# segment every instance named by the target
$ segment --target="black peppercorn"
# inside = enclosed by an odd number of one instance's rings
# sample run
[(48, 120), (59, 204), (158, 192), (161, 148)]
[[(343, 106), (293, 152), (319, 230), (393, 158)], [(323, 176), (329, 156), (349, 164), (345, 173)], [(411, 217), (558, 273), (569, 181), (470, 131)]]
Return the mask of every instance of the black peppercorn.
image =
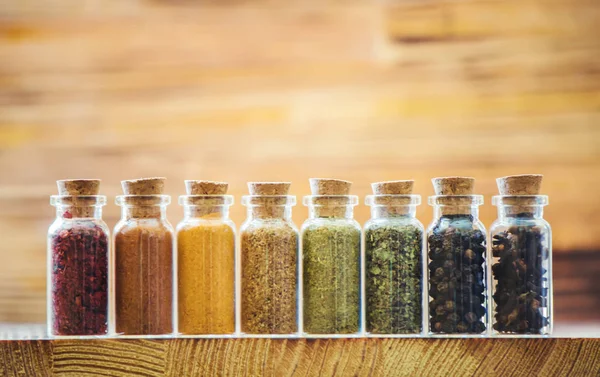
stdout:
[[(474, 225), (473, 216), (456, 214), (458, 215), (444, 215), (436, 222), (428, 238), (429, 254), (433, 261), (429, 264), (430, 324), (430, 328), (433, 333), (483, 333), (486, 329), (483, 320), (486, 314), (485, 305), (485, 275), (483, 265), (485, 261), (485, 234)], [(432, 256), (442, 255), (443, 259), (438, 262)]]

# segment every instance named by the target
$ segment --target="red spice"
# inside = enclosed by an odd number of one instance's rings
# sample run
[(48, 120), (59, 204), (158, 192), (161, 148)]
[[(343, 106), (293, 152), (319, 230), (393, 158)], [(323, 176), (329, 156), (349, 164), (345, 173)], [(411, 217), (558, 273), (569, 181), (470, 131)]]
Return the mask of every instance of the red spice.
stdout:
[(72, 227), (59, 230), (50, 236), (50, 245), (52, 254), (51, 287), (51, 326), (53, 335), (105, 335), (108, 330), (108, 237), (104, 230), (96, 224), (79, 224)]

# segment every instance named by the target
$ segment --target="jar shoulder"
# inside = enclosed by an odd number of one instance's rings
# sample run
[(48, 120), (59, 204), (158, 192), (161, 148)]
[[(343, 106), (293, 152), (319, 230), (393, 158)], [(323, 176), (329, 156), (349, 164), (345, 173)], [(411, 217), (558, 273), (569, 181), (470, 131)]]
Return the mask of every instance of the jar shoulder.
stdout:
[(491, 224), (490, 229), (490, 234), (494, 235), (495, 234), (503, 232), (508, 231), (512, 228), (516, 227), (529, 229), (530, 228), (536, 228), (543, 233), (551, 233), (551, 226), (548, 221), (542, 218), (498, 218)]
[(95, 228), (100, 230), (102, 232), (107, 236), (111, 235), (108, 225), (102, 219), (90, 218), (78, 218), (70, 219), (56, 218), (53, 222), (48, 229), (48, 236), (55, 235), (61, 231), (67, 229), (69, 229), (75, 232), (79, 230), (83, 231), (89, 229)]
[(196, 228), (215, 229), (225, 229), (229, 230), (233, 233), (235, 233), (236, 229), (235, 223), (229, 219), (210, 219), (210, 220), (198, 218), (192, 219), (185, 219), (179, 222), (175, 228), (175, 232), (178, 233), (192, 229)]
[(401, 230), (412, 230), (424, 232), (424, 226), (418, 219), (414, 218), (390, 218), (370, 219), (364, 224), (363, 229), (366, 233), (367, 232), (384, 227), (389, 228)]
[(255, 218), (251, 219), (247, 219), (240, 227), (239, 231), (242, 233), (252, 232), (259, 229), (263, 229), (267, 228), (274, 229), (280, 229), (285, 232), (286, 230), (292, 233), (298, 233), (298, 229), (294, 222), (290, 220), (280, 219), (266, 219)]
[(174, 234), (174, 229), (168, 220), (164, 219), (148, 218), (131, 218), (129, 219), (121, 219), (115, 226), (113, 231), (115, 236), (121, 234), (127, 233), (140, 229), (152, 230), (158, 232)]
[(359, 222), (354, 219), (336, 218), (314, 218), (305, 220), (301, 228), (301, 233), (306, 233), (318, 229), (323, 229), (340, 230), (342, 229), (350, 231), (348, 232), (354, 231), (360, 234), (362, 228)]

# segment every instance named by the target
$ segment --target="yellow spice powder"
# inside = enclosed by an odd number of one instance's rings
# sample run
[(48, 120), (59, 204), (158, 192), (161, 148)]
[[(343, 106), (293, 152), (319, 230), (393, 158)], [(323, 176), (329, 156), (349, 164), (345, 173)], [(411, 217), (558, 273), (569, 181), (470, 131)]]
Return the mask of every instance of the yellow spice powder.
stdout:
[(187, 225), (178, 231), (178, 306), (179, 332), (186, 334), (226, 334), (233, 333), (235, 329), (234, 290), (235, 279), (234, 275), (235, 235), (231, 226), (220, 222), (204, 222), (197, 224)]

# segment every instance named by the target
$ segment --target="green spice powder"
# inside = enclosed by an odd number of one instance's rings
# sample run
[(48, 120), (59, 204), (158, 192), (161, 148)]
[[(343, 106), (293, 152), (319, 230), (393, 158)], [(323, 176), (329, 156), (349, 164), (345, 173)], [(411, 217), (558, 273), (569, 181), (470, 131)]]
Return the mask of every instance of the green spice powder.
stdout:
[(359, 328), (360, 256), (360, 245), (361, 233), (356, 224), (341, 219), (319, 219), (318, 222), (308, 225), (303, 232), (304, 329), (307, 333), (324, 334), (345, 334), (358, 332)]
[(368, 332), (376, 334), (415, 334), (421, 332), (422, 326), (422, 244), (423, 230), (412, 224), (408, 224), (403, 220), (391, 221), (387, 220), (384, 224), (369, 224), (365, 230), (366, 306), (366, 324)]

